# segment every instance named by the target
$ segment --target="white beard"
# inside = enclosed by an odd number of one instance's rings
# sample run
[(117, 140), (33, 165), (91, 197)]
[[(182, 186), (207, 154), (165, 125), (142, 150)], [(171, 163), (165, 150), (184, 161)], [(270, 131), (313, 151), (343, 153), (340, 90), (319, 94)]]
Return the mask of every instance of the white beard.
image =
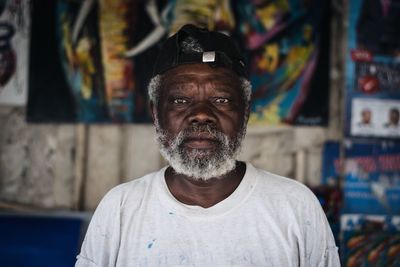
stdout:
[[(218, 178), (222, 176), (235, 168), (236, 162), (236, 158), (240, 152), (242, 140), (245, 134), (245, 127), (242, 127), (242, 129), (232, 141), (224, 134), (214, 128), (207, 125), (195, 127), (188, 130), (184, 130), (171, 140), (168, 140), (167, 135), (159, 126), (158, 119), (155, 122), (157, 136), (157, 140), (160, 146), (160, 151), (162, 155), (169, 163), (175, 172), (191, 177), (193, 179), (206, 181), (212, 178)], [(217, 148), (214, 152), (209, 152), (199, 149), (192, 149), (189, 151), (184, 147), (183, 143), (188, 134), (196, 131), (198, 129), (204, 132), (206, 131), (217, 139)]]

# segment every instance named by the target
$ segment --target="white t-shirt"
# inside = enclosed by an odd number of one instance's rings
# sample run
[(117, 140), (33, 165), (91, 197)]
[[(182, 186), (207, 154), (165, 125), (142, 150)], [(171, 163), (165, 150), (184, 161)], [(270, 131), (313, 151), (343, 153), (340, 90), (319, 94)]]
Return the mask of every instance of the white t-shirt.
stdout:
[(340, 266), (337, 249), (329, 226), (319, 202), (309, 189), (296, 181), (282, 177), (255, 168), (247, 162), (246, 173), (238, 188), (226, 199), (209, 208), (186, 205), (175, 199), (168, 189), (164, 177), (165, 168), (136, 180), (117, 186), (106, 195), (97, 208), (90, 224), (77, 261), (76, 266), (261, 266)]

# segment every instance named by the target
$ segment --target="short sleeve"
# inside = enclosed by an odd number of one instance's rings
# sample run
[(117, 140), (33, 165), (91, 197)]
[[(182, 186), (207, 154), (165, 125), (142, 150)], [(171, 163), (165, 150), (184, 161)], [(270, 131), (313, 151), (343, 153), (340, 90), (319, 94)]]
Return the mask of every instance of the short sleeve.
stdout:
[(111, 190), (102, 200), (95, 211), (89, 226), (81, 248), (80, 254), (77, 257), (76, 267), (97, 266), (114, 266), (119, 245), (120, 235), (120, 221), (121, 199), (118, 187)]
[(338, 255), (338, 248), (335, 246), (330, 246), (325, 249), (325, 252), (321, 260), (320, 261), (319, 267), (333, 267), (340, 266), (340, 263)]
[(77, 267), (77, 266), (82, 267), (99, 267), (96, 263), (89, 259), (84, 257), (85, 256), (79, 255), (77, 257), (77, 261), (75, 265)]
[(309, 201), (303, 212), (305, 240), (305, 257), (306, 261), (305, 266), (334, 267), (340, 266), (340, 262), (338, 252), (332, 232), (325, 214), (318, 200), (310, 190), (310, 199), (304, 201)]

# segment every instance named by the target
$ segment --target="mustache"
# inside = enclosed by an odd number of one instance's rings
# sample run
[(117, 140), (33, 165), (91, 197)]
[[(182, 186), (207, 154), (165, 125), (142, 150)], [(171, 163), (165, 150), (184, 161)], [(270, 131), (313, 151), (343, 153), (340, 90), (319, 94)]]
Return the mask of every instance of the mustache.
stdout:
[(196, 138), (213, 139), (217, 141), (221, 141), (224, 139), (224, 135), (216, 126), (207, 124), (202, 124), (204, 125), (191, 125), (187, 128), (181, 131), (182, 139), (184, 140), (194, 138)]

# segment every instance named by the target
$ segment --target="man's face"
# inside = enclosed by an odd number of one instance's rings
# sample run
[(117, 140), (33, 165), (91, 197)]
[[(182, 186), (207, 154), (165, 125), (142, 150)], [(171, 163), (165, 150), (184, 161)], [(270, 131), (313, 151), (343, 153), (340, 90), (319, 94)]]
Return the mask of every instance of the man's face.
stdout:
[(365, 124), (369, 124), (371, 121), (371, 111), (369, 110), (363, 110), (361, 114), (362, 116), (362, 122)]
[(235, 159), (245, 132), (246, 119), (245, 112), (246, 107), (240, 86), (240, 80), (232, 71), (222, 68), (212, 68), (205, 64), (189, 64), (180, 66), (166, 72), (162, 77), (159, 102), (152, 110), (154, 115), (162, 153), (177, 172), (194, 178), (206, 180), (212, 177), (220, 176), (233, 169), (235, 165)]
[(393, 125), (397, 125), (399, 122), (399, 111), (394, 109), (390, 111), (390, 121)]

